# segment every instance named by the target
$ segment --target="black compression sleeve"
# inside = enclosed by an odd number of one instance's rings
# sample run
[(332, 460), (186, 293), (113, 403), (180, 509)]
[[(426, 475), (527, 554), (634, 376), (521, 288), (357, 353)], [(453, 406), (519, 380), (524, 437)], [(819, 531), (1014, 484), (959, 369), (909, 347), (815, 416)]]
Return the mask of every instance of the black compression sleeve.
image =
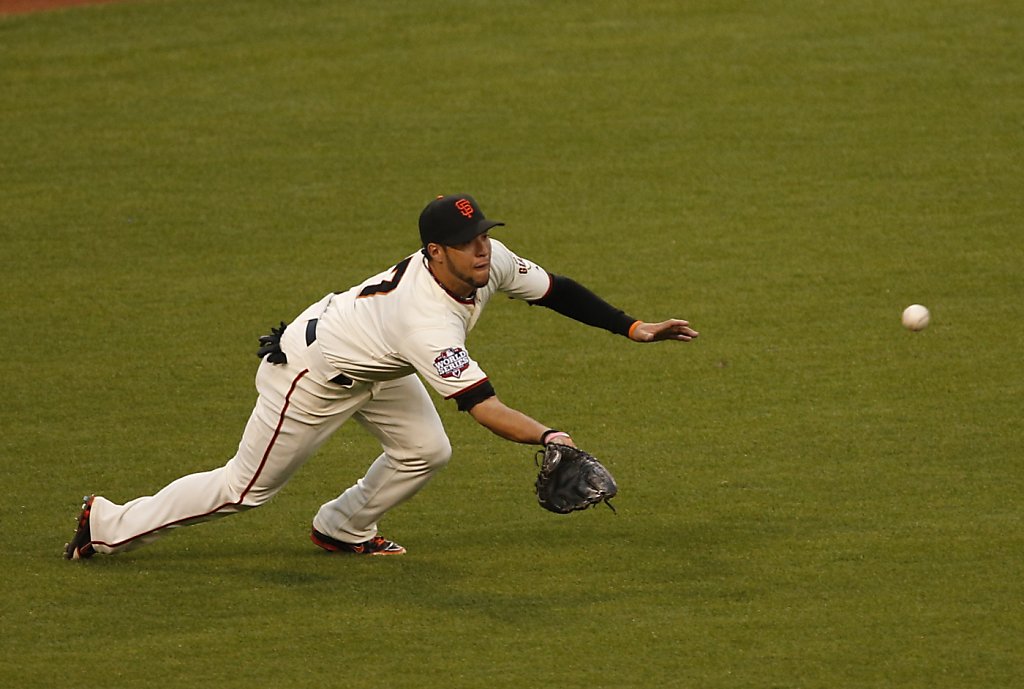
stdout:
[(616, 334), (628, 337), (630, 328), (636, 320), (605, 301), (587, 288), (568, 277), (551, 274), (551, 287), (547, 295), (532, 303), (549, 308), (563, 315), (588, 325), (604, 329)]

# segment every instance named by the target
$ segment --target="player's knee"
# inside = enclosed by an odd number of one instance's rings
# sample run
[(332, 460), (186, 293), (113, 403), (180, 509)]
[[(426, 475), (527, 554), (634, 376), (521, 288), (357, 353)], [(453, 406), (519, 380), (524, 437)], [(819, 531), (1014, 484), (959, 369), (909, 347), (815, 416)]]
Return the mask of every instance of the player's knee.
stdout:
[(255, 477), (250, 473), (238, 471), (227, 471), (222, 474), (221, 494), (224, 501), (229, 504), (237, 505), (241, 511), (258, 507), (270, 501), (284, 486), (275, 482), (269, 483), (260, 480), (259, 474)]
[(444, 467), (450, 460), (452, 453), (452, 448), (447, 436), (441, 435), (433, 440), (431, 443), (425, 444), (420, 448), (419, 458), (428, 465), (430, 469), (435, 471)]
[(243, 493), (239, 501), (239, 505), (240, 509), (246, 510), (255, 508), (267, 503), (280, 492), (282, 486), (275, 486), (271, 487), (267, 486), (253, 485), (249, 490)]

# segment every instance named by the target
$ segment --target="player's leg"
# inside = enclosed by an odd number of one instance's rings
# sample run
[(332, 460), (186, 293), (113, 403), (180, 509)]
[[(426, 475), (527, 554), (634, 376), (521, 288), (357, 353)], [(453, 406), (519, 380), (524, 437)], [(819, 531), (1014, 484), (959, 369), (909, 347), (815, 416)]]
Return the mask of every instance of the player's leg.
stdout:
[(97, 495), (93, 503), (90, 518), (92, 547), (98, 552), (111, 553), (127, 550), (149, 543), (177, 527), (208, 521), (262, 505), (277, 494), (292, 475), (369, 395), (369, 385), (354, 391), (342, 391), (311, 379), (305, 370), (293, 365), (275, 366), (263, 361), (257, 374), (257, 385), (260, 395), (244, 431), (235, 456), (225, 465), (214, 470), (185, 476), (171, 483), (153, 496), (140, 497), (121, 506)]
[(371, 465), (365, 476), (338, 497), (322, 506), (313, 521), (313, 529), (334, 539), (349, 543), (357, 543), (369, 540), (377, 534), (377, 523), (383, 514), (411, 497), (422, 488), (439, 469), (446, 465), (451, 455), (451, 446), (432, 401), (419, 378), (412, 375), (400, 379), (378, 384), (370, 401), (354, 414), (355, 418), (379, 440), (384, 451)]

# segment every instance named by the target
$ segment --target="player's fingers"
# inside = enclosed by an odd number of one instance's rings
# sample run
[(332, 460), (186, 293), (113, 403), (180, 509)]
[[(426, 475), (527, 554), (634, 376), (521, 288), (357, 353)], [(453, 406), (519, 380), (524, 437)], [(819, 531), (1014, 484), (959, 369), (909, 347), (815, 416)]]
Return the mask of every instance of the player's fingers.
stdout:
[(677, 322), (664, 331), (664, 337), (681, 341), (688, 341), (698, 336), (699, 333), (688, 326), (687, 322)]

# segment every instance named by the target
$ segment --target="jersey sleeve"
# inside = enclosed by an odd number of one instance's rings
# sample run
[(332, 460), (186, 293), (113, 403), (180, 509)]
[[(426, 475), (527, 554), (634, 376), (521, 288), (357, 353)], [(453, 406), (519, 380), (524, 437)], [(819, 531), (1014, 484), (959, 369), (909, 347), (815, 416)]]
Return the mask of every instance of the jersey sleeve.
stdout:
[(455, 398), (485, 384), (488, 379), (487, 375), (471, 357), (465, 345), (465, 338), (457, 335), (454, 329), (437, 329), (421, 330), (409, 333), (403, 344), (403, 354), (427, 383), (445, 399)]
[(552, 280), (548, 272), (538, 265), (515, 254), (500, 242), (492, 238), (491, 270), (496, 289), (512, 297), (529, 301), (534, 301), (542, 298), (551, 290)]

